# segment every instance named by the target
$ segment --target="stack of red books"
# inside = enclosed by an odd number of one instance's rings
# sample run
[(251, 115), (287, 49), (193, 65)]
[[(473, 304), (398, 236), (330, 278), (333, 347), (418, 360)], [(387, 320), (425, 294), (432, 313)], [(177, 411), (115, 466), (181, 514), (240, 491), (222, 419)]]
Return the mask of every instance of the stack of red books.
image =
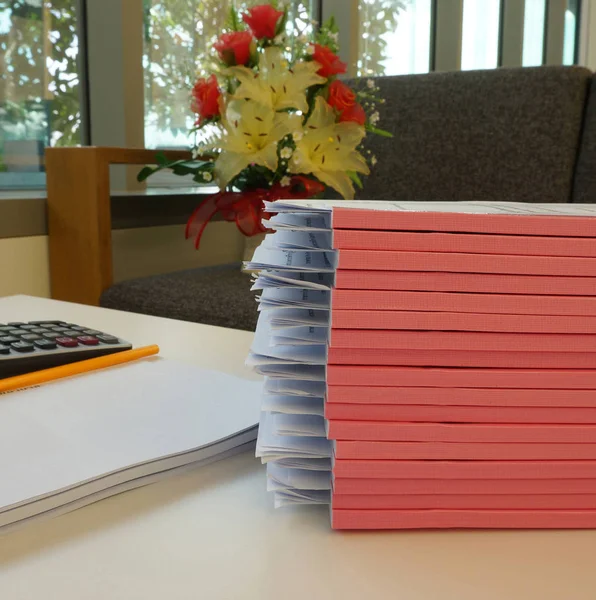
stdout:
[(336, 440), (333, 473), (333, 526), (340, 528), (460, 527), (596, 527), (596, 220), (590, 217), (407, 213), (336, 209), (333, 214), (333, 246), (340, 251), (332, 302), (326, 408), (329, 438)]
[(326, 380), (325, 415), (327, 436), (332, 442), (332, 525), (339, 529), (466, 528), (596, 528), (596, 217), (586, 209), (586, 215), (558, 205), (517, 213), (515, 205), (500, 205), (499, 210), (410, 211), (335, 207), (329, 213), (335, 258), (335, 279), (331, 295)]

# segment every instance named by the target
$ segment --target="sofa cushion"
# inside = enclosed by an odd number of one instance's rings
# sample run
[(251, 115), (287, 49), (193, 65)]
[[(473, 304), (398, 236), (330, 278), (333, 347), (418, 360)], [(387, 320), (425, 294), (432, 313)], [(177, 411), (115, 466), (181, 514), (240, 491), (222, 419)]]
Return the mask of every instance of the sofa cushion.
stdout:
[(573, 196), (573, 201), (580, 203), (596, 203), (596, 74), (592, 79), (589, 96), (587, 102), (584, 121), (584, 125), (576, 169)]
[[(379, 126), (394, 134), (393, 140), (370, 135), (365, 142), (379, 161), (358, 197), (364, 199), (392, 199), (417, 201), (464, 200), (540, 202), (569, 202), (587, 92), (591, 71), (578, 67), (541, 67), (438, 73), (375, 79), (387, 103), (378, 106), (382, 117)], [(366, 85), (364, 80), (358, 80), (359, 88)]]
[(100, 302), (102, 307), (211, 325), (250, 331), (255, 331), (258, 314), (255, 294), (250, 291), (251, 279), (248, 275), (241, 272), (239, 264), (217, 267), (196, 269), (131, 280), (115, 284), (102, 295)]

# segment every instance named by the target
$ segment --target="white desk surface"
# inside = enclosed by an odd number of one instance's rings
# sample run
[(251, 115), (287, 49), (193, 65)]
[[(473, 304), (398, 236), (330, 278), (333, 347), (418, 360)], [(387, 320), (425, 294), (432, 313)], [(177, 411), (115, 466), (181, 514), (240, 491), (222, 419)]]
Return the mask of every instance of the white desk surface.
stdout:
[[(343, 533), (330, 530), (327, 510), (320, 507), (274, 510), (265, 488), (265, 470), (253, 456), (247, 454), (104, 501), (69, 514), (0, 536), (0, 597), (4, 600), (248, 600), (343, 600), (382, 599), (417, 600), (594, 600), (596, 596), (596, 532), (399, 532)], [(59, 319), (80, 323), (124, 337), (135, 344), (159, 343), (165, 356), (251, 377), (242, 365), (252, 337), (247, 333), (20, 296), (0, 299), (0, 321)]]

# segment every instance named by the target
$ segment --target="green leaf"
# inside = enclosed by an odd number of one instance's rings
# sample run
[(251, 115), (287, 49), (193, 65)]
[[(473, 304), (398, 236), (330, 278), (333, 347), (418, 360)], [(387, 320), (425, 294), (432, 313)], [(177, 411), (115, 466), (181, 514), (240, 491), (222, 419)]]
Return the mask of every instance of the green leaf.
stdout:
[(382, 137), (388, 138), (392, 138), (394, 137), (392, 133), (386, 131), (375, 127), (370, 124), (366, 126), (366, 130), (369, 132)]
[(159, 169), (157, 169), (147, 166), (145, 166), (137, 175), (137, 181), (140, 182), (146, 181), (151, 175)]
[(363, 184), (361, 179), (358, 173), (349, 171), (351, 172), (347, 172), (348, 175), (358, 188), (362, 190), (363, 188)]
[(156, 154), (156, 163), (161, 166), (163, 166), (167, 165), (168, 161), (167, 157), (162, 153), (164, 152), (160, 152)]

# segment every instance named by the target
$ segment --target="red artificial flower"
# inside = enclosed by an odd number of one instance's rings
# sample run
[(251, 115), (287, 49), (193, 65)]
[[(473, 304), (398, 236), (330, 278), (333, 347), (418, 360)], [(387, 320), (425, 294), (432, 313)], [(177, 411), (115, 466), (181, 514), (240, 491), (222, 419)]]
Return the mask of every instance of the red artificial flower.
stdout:
[(351, 88), (339, 80), (335, 80), (329, 87), (329, 95), (328, 102), (330, 106), (341, 112), (349, 108), (353, 107), (356, 101), (356, 94)]
[(341, 113), (339, 121), (342, 122), (354, 122), (361, 126), (364, 126), (366, 122), (366, 114), (363, 108), (360, 104), (356, 103), (354, 105), (346, 109)]
[(218, 52), (221, 59), (227, 66), (246, 65), (250, 59), (253, 40), (252, 33), (244, 31), (245, 32), (234, 32), (222, 34), (213, 47)]
[(191, 110), (199, 115), (199, 124), (209, 119), (212, 119), (220, 115), (220, 108), (219, 101), (221, 97), (221, 93), (215, 75), (211, 75), (208, 79), (199, 79), (192, 90), (192, 95)]
[(255, 37), (260, 40), (266, 38), (273, 39), (276, 35), (277, 27), (280, 20), (283, 16), (284, 12), (276, 10), (272, 5), (260, 5), (249, 9), (247, 13), (242, 16), (243, 20), (249, 27)]
[(319, 44), (314, 44), (313, 60), (320, 64), (321, 68), (317, 71), (319, 75), (327, 78), (333, 75), (346, 73), (347, 69), (347, 64), (341, 61), (338, 56), (327, 47)]

